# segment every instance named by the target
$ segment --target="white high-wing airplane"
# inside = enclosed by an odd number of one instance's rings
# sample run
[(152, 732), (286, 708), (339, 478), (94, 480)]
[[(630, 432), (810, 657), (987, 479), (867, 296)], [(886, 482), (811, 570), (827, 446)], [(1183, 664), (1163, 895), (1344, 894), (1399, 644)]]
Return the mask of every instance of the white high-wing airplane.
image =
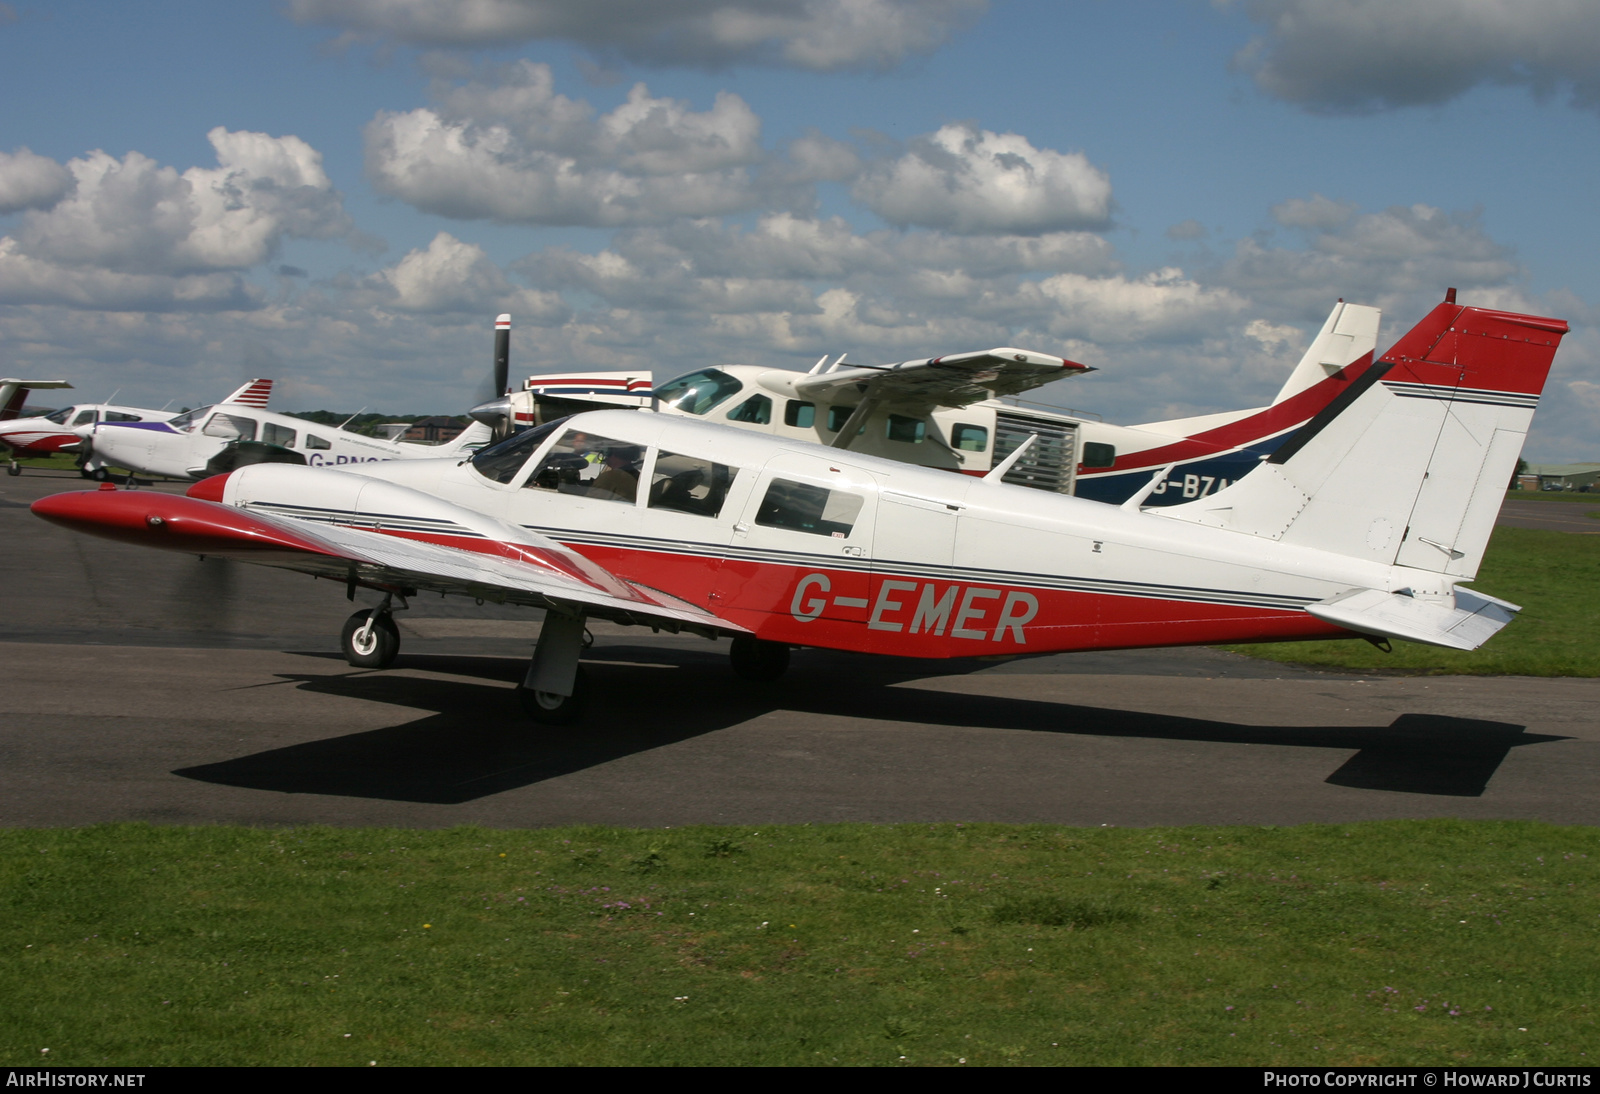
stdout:
[(377, 461), (432, 458), (464, 452), (489, 440), (489, 428), (475, 423), (448, 445), (429, 445), (368, 437), (266, 410), (271, 380), (254, 380), (220, 403), (201, 407), (163, 422), (101, 420), (91, 436), (95, 458), (132, 472), (198, 480), (248, 464), (279, 463), (316, 467), (341, 466)]
[(106, 478), (103, 462), (95, 459), (87, 443), (96, 423), (103, 421), (132, 422), (160, 422), (174, 416), (171, 412), (109, 404), (73, 404), (46, 415), (23, 417), (19, 415), (30, 390), (72, 388), (71, 384), (63, 380), (0, 379), (0, 445), (10, 450), (11, 457), (6, 471), (13, 476), (21, 473), (18, 457), (41, 457), (63, 452), (79, 455), (79, 468), (86, 478)]
[[(1156, 468), (1168, 468), (1146, 505), (1176, 504), (1216, 492), (1244, 474), (1371, 367), (1377, 339), (1380, 310), (1339, 301), (1270, 406), (1133, 426), (1115, 425), (1073, 413), (1000, 400), (1091, 369), (1056, 356), (1008, 347), (877, 366), (849, 366), (821, 361), (810, 373), (735, 364), (697, 370), (652, 389), (651, 373), (575, 372), (529, 377), (523, 389), (473, 412), (488, 423), (511, 417), (520, 428), (601, 405), (647, 407), (788, 439), (807, 440), (850, 451), (979, 476), (987, 474), (1033, 434), (1039, 438), (1005, 473), (1005, 482), (1119, 504), (1145, 485)], [(497, 357), (504, 360), (508, 315), (497, 319)]]
[(548, 612), (521, 694), (532, 718), (558, 724), (575, 718), (585, 694), (579, 664), (586, 617), (732, 638), (733, 668), (750, 679), (776, 678), (796, 645), (931, 658), (1332, 637), (1398, 638), (1467, 650), (1480, 645), (1512, 618), (1518, 607), (1470, 589), (1566, 322), (1458, 305), (1448, 299), (1251, 472), (1211, 496), (1157, 509), (1143, 506), (1160, 473), (1120, 507), (1006, 485), (1002, 466), (980, 479), (664, 415), (602, 410), (547, 423), (466, 459), (367, 464), (335, 470), (264, 464), (199, 482), (183, 497), (118, 489), (58, 494), (33, 503), (35, 514), (73, 529), (142, 544), (281, 567), (385, 592), (383, 605), (351, 616), (343, 640), (351, 664), (382, 667), (399, 649), (392, 602), (423, 590), (540, 607)]

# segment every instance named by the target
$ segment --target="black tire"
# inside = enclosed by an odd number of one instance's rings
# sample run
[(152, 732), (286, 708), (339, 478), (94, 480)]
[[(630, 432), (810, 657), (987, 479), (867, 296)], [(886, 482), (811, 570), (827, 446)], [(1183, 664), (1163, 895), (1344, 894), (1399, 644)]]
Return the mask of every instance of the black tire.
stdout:
[(14, 463), (7, 466), (7, 475), (14, 477), (20, 475), (22, 469), (20, 465)]
[(79, 469), (80, 476), (85, 479), (93, 480), (96, 474), (80, 464)]
[(769, 682), (779, 679), (787, 670), (790, 659), (790, 647), (786, 644), (761, 640), (744, 636), (733, 639), (730, 650), (730, 660), (734, 672), (743, 679), (754, 682)]
[(90, 478), (98, 482), (105, 482), (110, 481), (112, 477), (107, 467), (102, 466), (89, 474)]
[(533, 721), (544, 725), (563, 726), (572, 724), (582, 716), (588, 690), (585, 671), (580, 665), (577, 671), (571, 696), (560, 696), (546, 692), (538, 692), (520, 685), (517, 690), (518, 698), (526, 715)]
[(365, 644), (358, 643), (357, 636), (375, 611), (370, 609), (356, 612), (348, 618), (342, 630), (341, 648), (348, 664), (354, 667), (380, 669), (389, 667), (398, 656), (400, 641), (397, 627), (389, 613), (379, 614)]

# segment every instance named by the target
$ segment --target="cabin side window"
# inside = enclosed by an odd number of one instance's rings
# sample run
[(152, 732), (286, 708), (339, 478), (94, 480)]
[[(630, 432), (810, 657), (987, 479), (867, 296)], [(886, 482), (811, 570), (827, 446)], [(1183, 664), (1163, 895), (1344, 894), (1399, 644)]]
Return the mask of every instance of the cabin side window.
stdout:
[(786, 400), (784, 416), (784, 425), (792, 427), (806, 429), (812, 429), (815, 424), (815, 403), (792, 400)]
[(1116, 450), (1114, 445), (1101, 442), (1086, 442), (1083, 447), (1083, 466), (1087, 468), (1109, 468), (1114, 466), (1116, 458)]
[(710, 517), (719, 516), (738, 469), (699, 457), (660, 451), (655, 462), (648, 502), (650, 509), (669, 510)]
[(304, 443), (304, 447), (308, 450), (328, 450), (332, 448), (332, 442), (316, 435), (308, 433), (305, 438)]
[(202, 431), (204, 435), (232, 440), (250, 441), (254, 439), (257, 425), (256, 420), (225, 413), (217, 413), (207, 422)]
[(727, 420), (752, 424), (768, 425), (771, 419), (772, 401), (766, 395), (757, 394), (744, 401), (727, 414)]
[(783, 479), (773, 479), (756, 513), (755, 524), (836, 538), (847, 538), (864, 504), (864, 498), (856, 494)]
[(568, 430), (544, 457), (539, 466), (524, 484), (525, 488), (541, 489), (599, 499), (633, 504), (637, 498), (639, 477), (644, 461), (647, 447), (608, 438), (581, 430)]
[(887, 440), (905, 443), (921, 443), (926, 435), (926, 423), (922, 419), (896, 414), (888, 414), (885, 435)]
[(268, 422), (262, 426), (262, 440), (268, 444), (286, 447), (293, 447), (296, 439), (296, 430), (274, 423)]
[(952, 445), (956, 450), (979, 452), (986, 450), (988, 443), (988, 431), (986, 427), (967, 423), (957, 423), (952, 430)]

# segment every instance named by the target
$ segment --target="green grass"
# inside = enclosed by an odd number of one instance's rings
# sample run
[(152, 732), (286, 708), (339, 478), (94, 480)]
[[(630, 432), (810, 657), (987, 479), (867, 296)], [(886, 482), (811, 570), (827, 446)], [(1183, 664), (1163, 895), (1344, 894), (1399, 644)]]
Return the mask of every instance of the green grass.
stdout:
[(1593, 883), (1600, 831), (1516, 822), (1426, 821), (1284, 828), (1080, 829), (988, 825), (842, 826), (663, 830), (442, 831), (109, 827), (0, 832), (1, 1063), (8, 1065), (797, 1064), (1350, 1064), (1575, 1065), (1600, 1052), (1600, 898)]
[(1420, 674), (1561, 676), (1600, 677), (1600, 643), (1596, 620), (1600, 618), (1600, 537), (1499, 526), (1494, 532), (1479, 575), (1470, 587), (1523, 606), (1522, 613), (1477, 651), (1463, 652), (1397, 641), (1388, 655), (1365, 642), (1348, 640), (1230, 646), (1234, 652), (1282, 662), (1362, 671), (1389, 670)]

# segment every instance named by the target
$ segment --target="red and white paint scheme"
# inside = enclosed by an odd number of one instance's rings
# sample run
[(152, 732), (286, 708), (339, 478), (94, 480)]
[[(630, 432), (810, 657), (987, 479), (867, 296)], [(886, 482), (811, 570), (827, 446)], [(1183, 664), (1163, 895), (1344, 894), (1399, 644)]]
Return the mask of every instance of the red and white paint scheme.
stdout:
[(38, 516), (84, 531), (175, 550), (231, 556), (385, 591), (384, 606), (354, 615), (345, 628), (345, 653), (353, 664), (385, 665), (398, 649), (391, 600), (424, 589), (546, 608), (546, 622), (522, 692), (531, 715), (553, 723), (572, 719), (583, 697), (578, 662), (586, 617), (732, 637), (735, 670), (754, 679), (781, 674), (793, 645), (932, 658), (1328, 637), (1396, 638), (1472, 650), (1512, 618), (1517, 606), (1462, 587), (1473, 578), (1566, 323), (1445, 302), (1251, 472), (1212, 495), (1156, 509), (1144, 505), (1160, 474), (1120, 507), (1005, 485), (1001, 467), (980, 479), (666, 415), (601, 410), (541, 425), (471, 458), (366, 465), (337, 471), (258, 465), (198, 483), (185, 498), (115, 491), (55, 495), (33, 504)]
[(45, 415), (23, 417), (20, 413), (30, 390), (71, 389), (71, 384), (63, 380), (40, 381), (0, 378), (0, 445), (9, 451), (8, 474), (15, 476), (23, 471), (17, 459), (46, 457), (61, 453), (77, 454), (80, 469), (86, 478), (104, 478), (103, 463), (94, 458), (89, 443), (95, 424), (101, 421), (160, 422), (172, 416), (170, 412), (108, 404), (74, 404)]
[(156, 423), (103, 419), (94, 427), (92, 442), (95, 459), (140, 474), (197, 480), (254, 463), (278, 463), (316, 467), (341, 467), (375, 461), (428, 458), (465, 453), (489, 440), (489, 429), (476, 424), (446, 445), (429, 445), (370, 437), (266, 410), (273, 381), (256, 378), (222, 401)]
[[(1009, 347), (864, 367), (823, 359), (808, 373), (730, 363), (692, 372), (650, 389), (650, 373), (585, 372), (529, 377), (522, 390), (473, 411), (495, 425), (508, 418), (520, 429), (580, 411), (612, 406), (646, 407), (751, 431), (977, 476), (988, 474), (1031, 436), (1039, 438), (1004, 474), (1007, 483), (1119, 504), (1145, 485), (1156, 468), (1168, 469), (1146, 504), (1177, 504), (1216, 492), (1244, 474), (1371, 367), (1378, 334), (1380, 310), (1340, 301), (1269, 406), (1125, 427), (1040, 404), (1004, 400), (1092, 369), (1055, 355)], [(497, 346), (503, 347), (511, 322), (504, 314), (497, 321)]]

